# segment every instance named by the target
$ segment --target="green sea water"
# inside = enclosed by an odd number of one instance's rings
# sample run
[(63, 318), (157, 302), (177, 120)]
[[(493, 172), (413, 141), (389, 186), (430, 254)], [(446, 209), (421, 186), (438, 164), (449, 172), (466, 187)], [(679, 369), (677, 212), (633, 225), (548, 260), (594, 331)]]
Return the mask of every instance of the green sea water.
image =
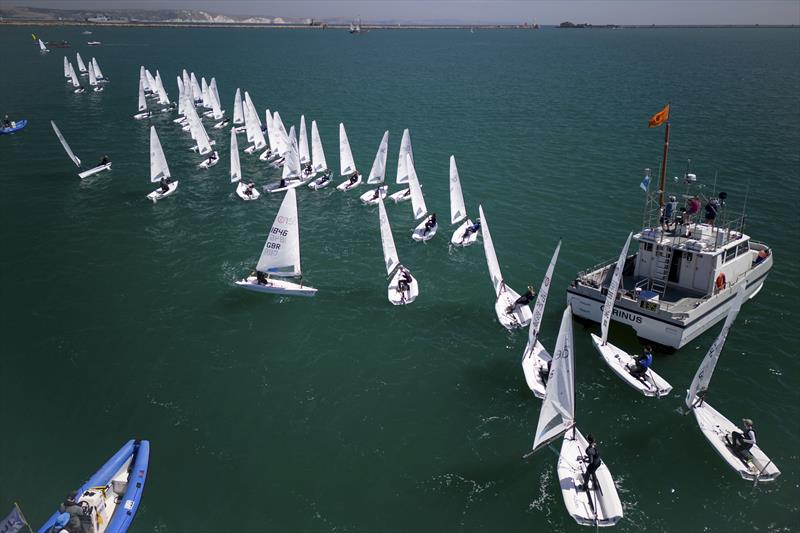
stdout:
[[(675, 386), (671, 396), (657, 400), (638, 397), (599, 361), (588, 335), (598, 327), (575, 324), (577, 422), (582, 431), (596, 434), (626, 511), (618, 531), (792, 531), (800, 522), (798, 310), (798, 171), (800, 164), (800, 30), (788, 29), (534, 31), (375, 31), (356, 37), (345, 32), (241, 29), (95, 29), (2, 27), (1, 112), (31, 121), (18, 135), (0, 137), (0, 421), (0, 515), (17, 500), (34, 526), (43, 523), (68, 490), (76, 488), (129, 438), (147, 438), (152, 446), (148, 481), (132, 531), (182, 532), (249, 531), (580, 531), (565, 510), (555, 471), (556, 456), (545, 449), (525, 461), (541, 406), (526, 387), (520, 364), (526, 333), (505, 331), (495, 320), (492, 290), (482, 248), (448, 249), (448, 157), (456, 155), (469, 214), (483, 204), (506, 282), (517, 290), (539, 283), (558, 239), (564, 240), (541, 336), (553, 348), (569, 282), (579, 270), (616, 256), (628, 232), (640, 226), (643, 194), (638, 185), (644, 168), (659, 166), (663, 129), (647, 129), (647, 119), (670, 101), (672, 126), (669, 176), (683, 174), (688, 157), (704, 185), (728, 192), (730, 209), (742, 208), (747, 193), (748, 233), (774, 249), (775, 266), (759, 296), (745, 305), (730, 335), (711, 386), (709, 401), (730, 419), (754, 418), (760, 444), (783, 472), (776, 483), (756, 487), (738, 478), (710, 447), (691, 416), (682, 416), (683, 394), (719, 325), (674, 354), (657, 354), (657, 371)], [(338, 123), (344, 121), (357, 165), (367, 173), (384, 130), (390, 130), (389, 180), (393, 183), (402, 129), (410, 127), (417, 169), (429, 208), (440, 215), (440, 234), (425, 245), (411, 241), (411, 204), (387, 205), (400, 258), (419, 279), (421, 293), (414, 305), (398, 308), (388, 303), (376, 208), (361, 206), (354, 192), (298, 190), (304, 281), (320, 289), (315, 299), (291, 299), (248, 293), (231, 285), (254, 266), (281, 200), (275, 196), (243, 204), (228, 181), (228, 130), (211, 130), (223, 162), (201, 172), (189, 138), (165, 116), (154, 119), (173, 177), (181, 181), (177, 195), (153, 205), (143, 197), (149, 192), (148, 121), (135, 121), (138, 71), (141, 64), (160, 71), (172, 99), (178, 94), (174, 78), (183, 68), (216, 80), (229, 115), (236, 87), (249, 91), (258, 109), (279, 110), (287, 126), (317, 119), (329, 166), (338, 168)], [(102, 94), (72, 94), (62, 75), (63, 49), (42, 56), (30, 38), (31, 29), (47, 41), (69, 40), (85, 59), (95, 55), (110, 83)], [(108, 153), (114, 170), (81, 182), (49, 126), (54, 119), (78, 156), (90, 164)], [(244, 174), (262, 186), (276, 177), (257, 158), (242, 155)], [(632, 331), (614, 324), (610, 337), (622, 348), (639, 349)]]

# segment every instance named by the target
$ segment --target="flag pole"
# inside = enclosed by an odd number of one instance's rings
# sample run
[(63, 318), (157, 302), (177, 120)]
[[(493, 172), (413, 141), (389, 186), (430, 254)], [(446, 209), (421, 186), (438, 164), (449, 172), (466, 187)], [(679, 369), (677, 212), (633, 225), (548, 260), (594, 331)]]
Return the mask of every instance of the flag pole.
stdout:
[(14, 505), (23, 521), (23, 522), (28, 529), (30, 533), (34, 533), (30, 525), (27, 520), (18, 504), (14, 501)]
[(664, 207), (664, 198), (665, 180), (669, 142), (669, 134), (670, 122), (667, 120), (666, 124), (663, 157), (659, 182), (659, 207)]

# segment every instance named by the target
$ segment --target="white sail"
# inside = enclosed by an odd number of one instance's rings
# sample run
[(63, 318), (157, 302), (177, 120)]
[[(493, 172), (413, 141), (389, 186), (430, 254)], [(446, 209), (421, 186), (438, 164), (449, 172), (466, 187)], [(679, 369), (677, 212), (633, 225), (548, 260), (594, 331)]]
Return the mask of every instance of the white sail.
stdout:
[(350, 147), (349, 142), (343, 123), (339, 123), (340, 143), (340, 173), (342, 177), (349, 176), (354, 172), (356, 172), (356, 167)]
[(209, 138), (206, 131), (193, 106), (189, 106), (192, 108), (192, 115), (190, 119), (192, 123), (191, 126), (192, 132), (198, 148), (198, 153), (202, 155), (209, 154), (212, 150)]
[(89, 79), (89, 85), (94, 87), (98, 85), (96, 77), (92, 63), (90, 61), (88, 69)]
[(252, 100), (248, 92), (245, 90), (245, 105), (250, 107), (253, 112), (253, 117), (260, 131), (262, 124), (260, 118), (258, 114), (257, 109)]
[(193, 71), (190, 75), (190, 82), (194, 101), (201, 101), (203, 97), (202, 90)]
[(178, 111), (179, 115), (185, 116), (186, 114), (184, 104), (185, 100), (184, 93), (184, 86), (181, 77), (177, 77), (178, 95)]
[(169, 105), (170, 101), (162, 80), (157, 70), (157, 75), (156, 79), (157, 87), (159, 98), (159, 103), (163, 105)]
[(312, 154), (313, 168), (314, 172), (322, 172), (328, 168), (324, 153), (323, 147), (315, 119), (312, 123), (311, 134), (312, 132)]
[(242, 178), (241, 171), (240, 157), (238, 147), (238, 139), (234, 128), (231, 128), (230, 151), (230, 178), (232, 183), (238, 182)]
[(74, 88), (79, 88), (80, 86), (79, 78), (78, 77), (71, 62), (69, 64), (70, 76), (71, 82)]
[(142, 64), (142, 66), (140, 66), (140, 81), (142, 84), (145, 90), (149, 92), (152, 90), (149, 85), (149, 82), (145, 74), (145, 68)]
[(64, 77), (66, 78), (70, 78), (69, 63), (69, 62), (66, 56), (64, 56), (63, 66), (64, 70)]
[(79, 53), (76, 53), (76, 54), (78, 69), (81, 73), (87, 72), (87, 69), (85, 64)]
[(525, 353), (533, 349), (536, 344), (551, 283), (554, 270), (558, 257), (561, 245), (560, 240), (554, 252), (544, 278), (543, 278), (537, 295), (532, 314), (529, 330), (527, 347)]
[(305, 165), (311, 161), (309, 149), (308, 139), (304, 115), (301, 115), (301, 118), (299, 132), (299, 161), (301, 165)]
[(145, 69), (145, 77), (147, 81), (146, 89), (149, 85), (149, 89), (151, 93), (155, 93), (157, 91), (157, 87), (156, 82), (154, 76), (150, 73), (149, 69)]
[(412, 204), (412, 208), (415, 220), (417, 220), (423, 217), (427, 214), (427, 209), (416, 172), (410, 154), (406, 154), (407, 160), (407, 166), (409, 174), (409, 184)]
[(249, 115), (250, 119), (247, 123), (251, 129), (253, 137), (253, 143), (257, 151), (267, 146), (267, 144), (261, 129), (261, 124), (251, 100), (247, 100), (246, 105), (249, 109)]
[(284, 162), (282, 173), (282, 178), (285, 179), (299, 178), (301, 174), (301, 169), (298, 150), (297, 142), (293, 135), (290, 138), (290, 149), (286, 152)]
[(209, 93), (212, 98), (216, 101), (216, 105), (221, 109), (221, 103), (218, 90), (217, 83), (215, 77), (212, 77), (209, 83)]
[(221, 120), (224, 115), (219, 102), (219, 97), (217, 93), (216, 84), (209, 86), (209, 90), (210, 102), (213, 114), (213, 118), (216, 120)]
[(488, 222), (483, 211), (482, 206), (479, 206), (479, 212), (481, 224), (481, 232), (487, 264), (493, 286), (495, 290), (495, 294), (499, 297), (504, 282), (497, 258), (489, 228)]
[(379, 198), (378, 204), (379, 206), (379, 219), (382, 245), (387, 275), (391, 275), (394, 270), (400, 264), (395, 245), (391, 228), (382, 198)]
[(455, 159), (453, 155), (450, 156), (450, 179), (449, 184), (451, 216), (451, 224), (455, 224), (460, 222), (465, 219), (467, 215), (458, 172)]
[(546, 395), (541, 408), (534, 440), (532, 451), (536, 451), (557, 438), (575, 425), (574, 356), (573, 350), (572, 317), (571, 309), (568, 305), (563, 314), (559, 334), (547, 383)]
[(369, 184), (379, 184), (383, 183), (385, 176), (387, 156), (388, 156), (388, 151), (389, 131), (387, 130), (384, 134), (375, 157), (367, 182)]
[(154, 126), (151, 126), (150, 135), (150, 175), (151, 182), (159, 182), (161, 178), (169, 178), (171, 175), (158, 135)]
[[(182, 76), (184, 92), (188, 96), (190, 100), (194, 99), (192, 86), (191, 85), (191, 81), (189, 75), (185, 69), (182, 72)], [(145, 72), (148, 73), (148, 71)]]
[(276, 129), (274, 123), (273, 115), (269, 109), (266, 109), (265, 114), (265, 121), (267, 132), (267, 138), (270, 148), (274, 152), (278, 153), (278, 140), (276, 134)]
[(625, 262), (632, 235), (632, 233), (630, 233), (623, 248), (616, 264), (615, 268), (608, 290), (603, 308), (601, 323), (601, 334), (602, 344), (606, 344), (611, 317), (624, 267)]
[(202, 104), (204, 108), (209, 109), (211, 108), (211, 104), (212, 98), (211, 98), (208, 85), (204, 77), (201, 77), (201, 90)]
[(268, 237), (257, 265), (257, 271), (279, 276), (296, 276), (301, 275), (300, 259), (298, 215), (295, 189), (290, 187), (287, 191), (277, 215), (269, 232)]
[(104, 77), (97, 61), (95, 57), (91, 57), (91, 62), (94, 68), (96, 78), (99, 79), (104, 79)]
[(145, 97), (143, 84), (141, 78), (139, 82), (138, 103), (138, 111), (143, 112), (147, 110), (147, 105)]
[[(255, 119), (252, 115), (253, 112), (252, 109), (247, 101), (247, 95), (244, 106), (245, 129), (247, 141), (251, 143), (255, 141), (255, 138), (257, 126), (255, 120)], [(245, 90), (245, 96), (247, 93)]]
[(243, 110), (241, 92), (239, 88), (237, 88), (235, 95), (233, 114), (233, 123), (237, 125), (244, 123), (244, 114)]
[(688, 408), (691, 409), (697, 405), (698, 399), (702, 399), (708, 388), (719, 357), (729, 331), (733, 323), (736, 318), (745, 297), (745, 290), (740, 288), (730, 309), (722, 329), (708, 351), (696, 373), (688, 391), (685, 401)]
[(413, 153), (409, 130), (405, 129), (403, 133), (398, 160), (396, 183), (401, 184), (407, 183), (409, 178), (408, 173), (406, 154), (410, 155), (413, 164)]
[(55, 123), (51, 119), (51, 125), (54, 131), (66, 152), (67, 154), (77, 167), (81, 168), (81, 161), (72, 151), (70, 147), (58, 128)]
[(277, 144), (276, 149), (280, 155), (284, 155), (290, 147), (289, 143), (288, 134), (278, 111), (273, 113), (273, 128), (275, 129), (276, 143)]
[(38, 42), (41, 51), (48, 51), (47, 47), (45, 45), (41, 39), (39, 39)]

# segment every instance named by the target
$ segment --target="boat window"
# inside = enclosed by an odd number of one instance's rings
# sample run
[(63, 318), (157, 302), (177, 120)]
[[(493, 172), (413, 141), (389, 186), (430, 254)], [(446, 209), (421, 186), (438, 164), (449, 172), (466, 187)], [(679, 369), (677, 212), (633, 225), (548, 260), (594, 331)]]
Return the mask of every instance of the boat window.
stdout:
[(644, 245), (644, 250), (648, 252), (651, 252), (653, 248), (653, 244), (648, 242), (645, 242)]
[(742, 255), (749, 252), (749, 241), (745, 241), (745, 242), (739, 244), (737, 248), (737, 256)]
[(725, 253), (724, 263), (726, 263), (736, 257), (736, 248), (734, 247), (730, 247), (732, 248), (727, 249)]

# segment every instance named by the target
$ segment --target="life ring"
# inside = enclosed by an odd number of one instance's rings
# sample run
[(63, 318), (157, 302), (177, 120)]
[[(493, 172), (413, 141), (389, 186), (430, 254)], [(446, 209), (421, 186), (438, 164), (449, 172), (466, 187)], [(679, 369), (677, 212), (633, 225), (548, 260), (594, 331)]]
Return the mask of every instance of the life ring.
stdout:
[(724, 289), (726, 284), (726, 277), (724, 273), (720, 273), (717, 277), (715, 281), (716, 289), (720, 290)]

